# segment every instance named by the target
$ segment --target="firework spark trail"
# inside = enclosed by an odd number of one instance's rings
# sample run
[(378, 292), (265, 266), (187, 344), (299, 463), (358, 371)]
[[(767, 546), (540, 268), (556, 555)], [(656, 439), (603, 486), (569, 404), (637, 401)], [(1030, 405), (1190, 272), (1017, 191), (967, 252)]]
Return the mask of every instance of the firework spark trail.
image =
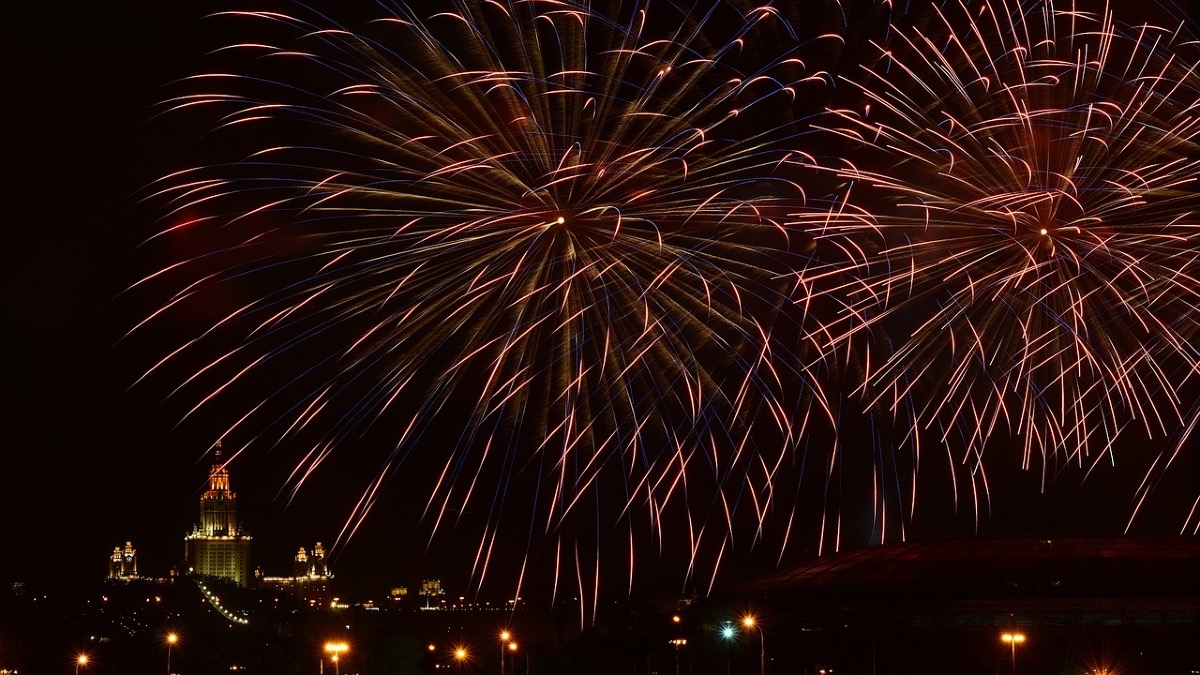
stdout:
[(982, 463), (983, 449), (1000, 438), (1020, 443), (1023, 468), (1040, 465), (1044, 479), (1060, 465), (1094, 465), (1113, 454), (1118, 438), (1133, 432), (1156, 438), (1180, 437), (1196, 410), (1187, 393), (1200, 363), (1196, 341), (1200, 286), (1200, 67), (1194, 43), (1170, 28), (1120, 25), (1107, 10), (1092, 14), (1071, 3), (1001, 1), (949, 3), (919, 29), (897, 25), (877, 64), (844, 81), (859, 100), (832, 112), (821, 128), (845, 152), (808, 163), (811, 168), (845, 183), (825, 212), (799, 216), (831, 263), (801, 269), (796, 281), (802, 303), (821, 295), (839, 299), (841, 315), (808, 334), (823, 353), (883, 354), (867, 366), (859, 390), (868, 404), (884, 406), (932, 436), (971, 469), (973, 491), (987, 485)]
[[(390, 429), (393, 449), (355, 507), (341, 538), (349, 537), (376, 503), (384, 480), (416, 456), (437, 459), (426, 516), (435, 531), (450, 529), (471, 504), (488, 504), (474, 572), (480, 581), (488, 570), (505, 512), (515, 509), (534, 516), (523, 538), (532, 550), (545, 533), (559, 538), (557, 570), (574, 568), (580, 597), (597, 576), (580, 557), (588, 545), (569, 539), (568, 520), (591, 517), (597, 531), (645, 513), (660, 548), (665, 545), (664, 512), (683, 509), (691, 551), (729, 549), (741, 511), (760, 528), (773, 496), (770, 484), (793, 437), (831, 409), (771, 334), (785, 296), (786, 215), (803, 193), (782, 168), (793, 163), (797, 91), (827, 83), (828, 75), (804, 73), (787, 26), (770, 8), (742, 8), (723, 0), (696, 7), (641, 3), (610, 14), (581, 2), (459, 2), (428, 18), (402, 7), (358, 33), (328, 21), (267, 12), (231, 12), (234, 20), (260, 23), (262, 38), (220, 51), (236, 65), (191, 79), (189, 86), (207, 88), (169, 101), (171, 110), (216, 109), (220, 127), (252, 148), (245, 161), (203, 167), (169, 176), (155, 197), (170, 204), (162, 237), (204, 236), (208, 248), (146, 281), (185, 280), (168, 308), (201, 302), (215, 289), (249, 295), (241, 307), (153, 367), (155, 377), (225, 339), (233, 343), (186, 377), (184, 388), (203, 388), (201, 408), (225, 392), (263, 390), (269, 370), (292, 371), (234, 428), (275, 429), (282, 445), (302, 439), (311, 447), (292, 474), (298, 484), (367, 429)], [(764, 450), (754, 440), (765, 423), (782, 442)], [(616, 500), (599, 495), (613, 482), (623, 486)], [(513, 505), (516, 493), (532, 493), (532, 503)], [(761, 45), (780, 45), (778, 53), (761, 55)]]

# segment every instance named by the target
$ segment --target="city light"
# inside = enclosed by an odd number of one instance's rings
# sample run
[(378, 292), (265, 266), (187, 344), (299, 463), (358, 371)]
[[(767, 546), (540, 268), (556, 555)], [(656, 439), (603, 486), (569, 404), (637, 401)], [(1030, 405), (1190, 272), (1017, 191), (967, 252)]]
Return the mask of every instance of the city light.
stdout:
[(1016, 646), (1024, 642), (1026, 638), (1023, 633), (1010, 633), (1006, 632), (1001, 635), (1001, 640), (1011, 646), (1012, 673), (1015, 675), (1017, 671), (1016, 660)]
[(499, 634), (500, 642), (500, 674), (504, 675), (505, 671), (505, 660), (506, 662), (505, 653), (506, 647), (510, 642), (511, 634), (508, 630), (504, 630)]
[(745, 615), (741, 621), (742, 625), (748, 630), (757, 630), (760, 638), (760, 675), (766, 675), (765, 642), (765, 636), (763, 630), (758, 624), (756, 617), (752, 615)]
[(677, 638), (669, 641), (669, 644), (674, 645), (674, 657), (675, 675), (681, 675), (680, 658), (680, 648), (686, 646), (687, 640), (683, 638)]
[(166, 635), (167, 651), (167, 675), (172, 675), (171, 661), (172, 659), (172, 650), (174, 646), (178, 641), (178, 634), (171, 632)]
[(454, 651), (454, 657), (458, 672), (462, 672), (469, 657), (469, 654), (466, 648), (462, 647), (456, 647)]
[(87, 666), (89, 662), (89, 657), (86, 653), (82, 653), (77, 656), (76, 660), (75, 671), (76, 675), (78, 675), (80, 667)]
[(732, 623), (727, 621), (720, 630), (720, 636), (725, 641), (727, 646), (725, 654), (726, 656), (726, 675), (731, 675), (731, 668), (730, 645), (737, 636), (737, 632)]
[(332, 654), (331, 659), (335, 667), (335, 675), (340, 675), (340, 656), (349, 650), (348, 644), (344, 642), (327, 642), (324, 646), (325, 652)]

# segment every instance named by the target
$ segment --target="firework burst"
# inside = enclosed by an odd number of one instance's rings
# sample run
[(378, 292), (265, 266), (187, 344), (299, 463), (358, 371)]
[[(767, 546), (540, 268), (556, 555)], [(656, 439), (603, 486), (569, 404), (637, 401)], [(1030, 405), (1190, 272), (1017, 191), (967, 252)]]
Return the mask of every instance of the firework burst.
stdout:
[[(593, 519), (596, 532), (640, 515), (663, 547), (663, 514), (670, 509), (685, 547), (721, 558), (740, 512), (761, 525), (786, 448), (808, 426), (810, 411), (827, 416), (809, 379), (771, 343), (786, 300), (787, 214), (802, 193), (782, 168), (793, 162), (797, 91), (822, 86), (828, 78), (806, 74), (791, 52), (796, 39), (771, 7), (743, 8), (725, 1), (697, 7), (618, 3), (609, 12), (582, 2), (458, 2), (429, 17), (400, 6), (362, 31), (347, 30), (326, 19), (261, 12), (231, 12), (233, 20), (259, 23), (256, 40), (223, 50), (231, 70), (193, 78), (171, 109), (216, 110), (230, 143), (253, 143), (247, 159), (173, 174), (156, 194), (171, 206), (164, 239), (180, 238), (202, 248), (146, 281), (184, 287), (151, 321), (198, 306), (233, 306), (150, 371), (191, 370), (181, 390), (201, 391), (195, 412), (237, 392), (267, 392), (231, 426), (312, 448), (294, 469), (301, 485), (337, 447), (352, 446), (366, 428), (389, 435), (391, 448), (348, 522), (347, 537), (375, 503), (382, 484), (402, 466), (430, 469), (407, 480), (431, 486), (425, 517), (435, 531), (448, 529), (465, 509), (486, 510), (474, 571), (481, 579), (493, 557), (505, 511), (516, 510), (527, 552), (549, 535), (563, 576), (582, 598), (599, 574), (598, 545), (569, 535), (571, 518)], [(632, 574), (634, 526), (629, 526), (627, 561)], [(773, 449), (761, 450), (764, 424)], [(760, 44), (781, 46), (764, 57)]]
[(1187, 395), (1200, 356), (1195, 345), (1200, 284), (1200, 98), (1200, 75), (1194, 44), (1168, 28), (1119, 25), (1107, 10), (1091, 13), (1072, 3), (999, 1), (949, 3), (917, 27), (897, 26), (875, 64), (845, 82), (855, 103), (834, 111), (822, 126), (841, 152), (812, 166), (842, 182), (831, 209), (802, 219), (833, 262), (797, 274), (805, 300), (815, 294), (839, 299), (841, 312), (809, 336), (823, 349), (847, 344), (865, 365), (860, 391), (871, 404), (891, 409), (918, 434), (928, 432), (970, 469), (974, 495), (987, 495), (981, 459), (990, 442), (1021, 446), (1023, 467), (1041, 466), (1044, 477), (1063, 465), (1093, 466), (1113, 455), (1121, 436), (1179, 437), (1193, 408)]

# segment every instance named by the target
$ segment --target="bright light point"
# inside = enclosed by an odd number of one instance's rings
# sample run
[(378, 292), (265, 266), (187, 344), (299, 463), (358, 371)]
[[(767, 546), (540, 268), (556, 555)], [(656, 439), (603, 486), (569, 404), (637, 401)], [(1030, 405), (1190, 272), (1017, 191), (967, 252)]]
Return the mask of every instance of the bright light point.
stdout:
[(678, 615), (673, 615), (672, 618), (673, 623), (680, 623), (682, 618)]
[(1001, 635), (1002, 641), (1006, 643), (1021, 643), (1025, 641), (1025, 635), (1021, 633), (1005, 633)]
[(1042, 235), (1046, 235), (1048, 234), (1048, 230), (1045, 228), (1041, 228), (1040, 230), (1040, 234)]
[(755, 617), (751, 616), (747, 616), (742, 619), (742, 625), (748, 628), (752, 628), (756, 625), (756, 621)]
[(464, 660), (467, 656), (467, 651), (463, 648), (457, 648), (455, 651), (455, 658), (459, 660)]
[(565, 224), (565, 217), (561, 216), (557, 218), (555, 222), (560, 225)]
[(508, 645), (508, 649), (515, 652), (518, 648), (518, 644), (515, 642), (509, 642)]
[(722, 637), (726, 639), (733, 639), (735, 632), (732, 626), (725, 626), (721, 632)]
[(77, 657), (77, 663), (80, 665), (85, 665), (89, 662), (89, 658), (86, 654), (82, 654)]
[(176, 633), (171, 633), (167, 635), (167, 642), (172, 645), (177, 643), (178, 637)]
[(500, 633), (500, 639), (503, 641), (507, 641), (509, 640), (511, 636), (509, 632), (508, 631), (504, 631)]

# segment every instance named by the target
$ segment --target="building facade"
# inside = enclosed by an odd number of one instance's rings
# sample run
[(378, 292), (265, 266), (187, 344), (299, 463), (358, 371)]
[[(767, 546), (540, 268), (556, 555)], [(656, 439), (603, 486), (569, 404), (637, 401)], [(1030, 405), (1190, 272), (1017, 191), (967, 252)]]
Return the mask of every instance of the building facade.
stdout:
[(130, 541), (126, 541), (124, 548), (115, 547), (110, 557), (108, 579), (112, 581), (133, 581), (139, 579), (137, 564), (137, 553)]
[(185, 538), (185, 566), (190, 574), (226, 579), (234, 582), (240, 586), (246, 586), (251, 579), (250, 553), (251, 537), (246, 533), (237, 519), (236, 495), (230, 488), (229, 474), (218, 443), (206, 490), (200, 499), (200, 522)]
[(333, 576), (326, 559), (326, 553), (321, 542), (317, 542), (310, 552), (302, 546), (294, 558), (293, 576), (287, 577), (267, 577), (258, 572), (260, 585), (291, 594), (312, 605), (327, 605), (332, 600), (330, 583)]

